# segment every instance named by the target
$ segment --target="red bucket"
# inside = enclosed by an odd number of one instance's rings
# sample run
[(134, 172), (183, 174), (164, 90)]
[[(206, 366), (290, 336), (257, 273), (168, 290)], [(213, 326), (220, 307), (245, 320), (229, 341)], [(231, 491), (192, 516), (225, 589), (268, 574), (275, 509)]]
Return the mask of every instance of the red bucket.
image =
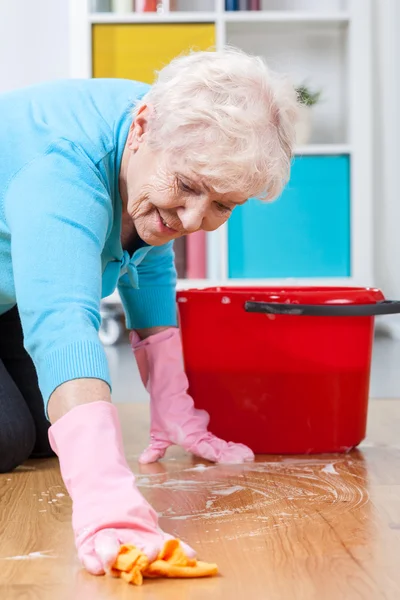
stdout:
[(219, 437), (248, 445), (255, 453), (276, 454), (298, 454), (344, 452), (359, 444), (365, 438), (375, 315), (400, 313), (400, 302), (385, 301), (383, 294), (378, 289), (325, 287), (257, 288), (230, 287), (180, 291), (178, 298), (186, 370), (190, 384), (190, 392), (197, 407), (207, 410), (210, 415), (210, 430)]

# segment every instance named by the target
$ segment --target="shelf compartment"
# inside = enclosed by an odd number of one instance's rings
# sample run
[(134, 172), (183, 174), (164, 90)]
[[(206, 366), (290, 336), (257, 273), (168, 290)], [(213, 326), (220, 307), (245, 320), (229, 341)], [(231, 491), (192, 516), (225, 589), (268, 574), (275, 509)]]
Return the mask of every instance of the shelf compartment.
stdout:
[(228, 224), (228, 263), (229, 277), (246, 279), (277, 278), (350, 277), (350, 159), (348, 155), (336, 156), (311, 156), (295, 158), (291, 178), (280, 199), (272, 203), (264, 203), (254, 200), (235, 210)]

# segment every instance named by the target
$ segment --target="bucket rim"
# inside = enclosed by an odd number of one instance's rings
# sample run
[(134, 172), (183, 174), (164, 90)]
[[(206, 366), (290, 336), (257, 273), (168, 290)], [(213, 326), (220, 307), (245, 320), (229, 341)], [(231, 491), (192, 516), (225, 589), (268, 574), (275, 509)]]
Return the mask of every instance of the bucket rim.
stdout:
[(202, 299), (221, 301), (221, 297), (230, 297), (234, 299), (246, 301), (256, 301), (261, 299), (272, 302), (290, 304), (335, 304), (339, 305), (352, 304), (374, 304), (386, 300), (380, 288), (353, 286), (247, 286), (231, 286), (213, 286), (202, 288), (192, 288), (177, 291), (177, 300)]

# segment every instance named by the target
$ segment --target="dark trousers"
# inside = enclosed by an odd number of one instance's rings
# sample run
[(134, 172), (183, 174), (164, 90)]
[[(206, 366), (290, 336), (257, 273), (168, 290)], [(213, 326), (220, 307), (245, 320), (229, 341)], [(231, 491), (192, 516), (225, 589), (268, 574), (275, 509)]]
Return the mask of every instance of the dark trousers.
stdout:
[(23, 346), (23, 335), (18, 311), (16, 307), (0, 316), (0, 473), (9, 472), (29, 458), (45, 458), (53, 455), (48, 439), (48, 429), (50, 425), (45, 415), (43, 399), (39, 389), (37, 375), (33, 362)]

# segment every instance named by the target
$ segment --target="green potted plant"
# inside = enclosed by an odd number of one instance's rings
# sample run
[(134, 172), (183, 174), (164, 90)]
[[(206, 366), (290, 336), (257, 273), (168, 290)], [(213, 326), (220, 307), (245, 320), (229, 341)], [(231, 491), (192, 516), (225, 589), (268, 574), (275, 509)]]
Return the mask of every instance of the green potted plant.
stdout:
[(313, 90), (304, 83), (296, 88), (299, 105), (299, 117), (296, 126), (296, 139), (297, 145), (304, 145), (308, 143), (312, 132), (312, 107), (316, 105), (319, 101), (321, 96), (321, 90)]

